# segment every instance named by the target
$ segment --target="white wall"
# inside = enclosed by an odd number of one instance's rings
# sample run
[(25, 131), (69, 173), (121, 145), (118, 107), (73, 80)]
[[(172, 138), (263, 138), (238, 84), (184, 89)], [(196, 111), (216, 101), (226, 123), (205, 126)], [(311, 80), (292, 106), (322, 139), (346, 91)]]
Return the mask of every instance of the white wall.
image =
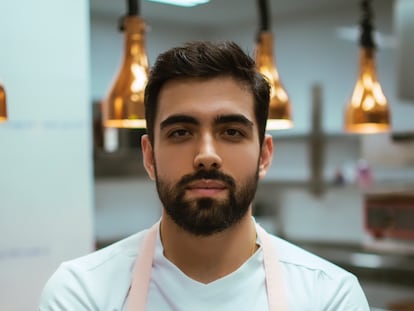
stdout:
[(44, 0), (34, 1), (0, 1), (1, 39), (0, 75), (4, 83), (8, 98), (9, 122), (0, 125), (0, 310), (36, 310), (40, 292), (46, 281), (61, 261), (88, 253), (94, 247), (93, 226), (93, 192), (89, 87), (89, 21), (88, 2), (84, 0)]
[[(360, 244), (364, 242), (365, 238), (365, 233), (363, 224), (362, 209), (363, 203), (361, 193), (355, 186), (337, 187), (337, 188), (330, 186), (322, 196), (318, 197), (312, 194), (306, 187), (288, 188), (278, 185), (266, 184), (261, 186), (258, 198), (263, 198), (268, 204), (272, 202), (277, 209), (276, 232), (292, 240), (299, 241), (311, 241), (335, 243), (345, 243)], [(262, 194), (266, 191), (267, 195)]]

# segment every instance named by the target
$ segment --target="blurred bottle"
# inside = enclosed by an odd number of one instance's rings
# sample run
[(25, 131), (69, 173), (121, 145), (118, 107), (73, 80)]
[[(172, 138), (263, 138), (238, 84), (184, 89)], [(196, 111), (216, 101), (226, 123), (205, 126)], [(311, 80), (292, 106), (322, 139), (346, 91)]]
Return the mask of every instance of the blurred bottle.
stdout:
[(362, 189), (366, 189), (370, 187), (372, 185), (373, 181), (372, 171), (370, 166), (368, 162), (364, 159), (359, 159), (357, 163), (356, 170), (356, 181), (358, 186)]

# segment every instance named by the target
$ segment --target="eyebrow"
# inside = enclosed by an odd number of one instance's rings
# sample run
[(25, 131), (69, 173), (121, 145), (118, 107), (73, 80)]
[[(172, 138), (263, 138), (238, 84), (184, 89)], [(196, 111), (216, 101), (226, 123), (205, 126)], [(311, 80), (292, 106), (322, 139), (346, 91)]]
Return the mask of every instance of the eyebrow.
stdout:
[[(231, 123), (238, 123), (249, 127), (253, 127), (254, 123), (244, 116), (240, 114), (228, 114), (224, 115), (218, 115), (214, 120), (214, 124), (217, 125)], [(185, 123), (185, 124), (200, 125), (200, 122), (195, 118), (191, 116), (178, 114), (180, 115), (174, 115), (170, 116), (164, 120), (160, 124), (160, 128), (163, 129), (166, 127), (176, 124)]]
[(253, 127), (254, 123), (243, 115), (239, 114), (230, 114), (228, 115), (220, 115), (215, 118), (214, 123), (215, 125), (230, 123), (238, 123), (244, 125), (244, 126)]
[(162, 129), (163, 129), (168, 126), (175, 124), (182, 123), (192, 124), (195, 125), (199, 125), (199, 121), (195, 118), (187, 115), (173, 115), (171, 116), (170, 116), (161, 122), (160, 127)]

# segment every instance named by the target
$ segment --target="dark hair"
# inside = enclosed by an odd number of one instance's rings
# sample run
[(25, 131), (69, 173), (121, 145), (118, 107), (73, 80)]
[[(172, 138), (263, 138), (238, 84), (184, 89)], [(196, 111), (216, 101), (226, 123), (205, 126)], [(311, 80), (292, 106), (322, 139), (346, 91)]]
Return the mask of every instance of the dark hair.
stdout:
[(190, 42), (181, 47), (175, 47), (159, 55), (155, 63), (150, 72), (149, 79), (145, 91), (145, 113), (147, 125), (147, 132), (152, 143), (154, 142), (154, 124), (157, 111), (158, 101), (159, 94), (164, 84), (169, 81), (184, 78), (212, 78), (222, 76), (229, 76), (240, 82), (250, 89), (254, 98), (255, 109), (254, 107), (256, 121), (258, 125), (258, 131), (261, 145), (264, 139), (269, 104), (270, 94), (270, 86), (263, 76), (257, 70), (254, 60), (242, 51), (242, 50), (236, 43), (227, 41), (215, 43), (203, 41), (201, 42)]

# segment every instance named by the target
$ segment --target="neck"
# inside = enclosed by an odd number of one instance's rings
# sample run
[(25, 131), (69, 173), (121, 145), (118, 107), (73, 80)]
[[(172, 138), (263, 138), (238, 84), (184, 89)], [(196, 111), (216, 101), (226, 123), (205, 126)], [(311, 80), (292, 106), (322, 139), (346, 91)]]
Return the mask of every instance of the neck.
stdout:
[(176, 224), (169, 216), (163, 213), (160, 227), (161, 233), (161, 238), (164, 250), (164, 256), (177, 266), (181, 271), (194, 280), (207, 284), (237, 270), (256, 250), (256, 230), (254, 222), (251, 216), (251, 208), (246, 215), (240, 222), (221, 232), (208, 236), (196, 236), (184, 230)]

